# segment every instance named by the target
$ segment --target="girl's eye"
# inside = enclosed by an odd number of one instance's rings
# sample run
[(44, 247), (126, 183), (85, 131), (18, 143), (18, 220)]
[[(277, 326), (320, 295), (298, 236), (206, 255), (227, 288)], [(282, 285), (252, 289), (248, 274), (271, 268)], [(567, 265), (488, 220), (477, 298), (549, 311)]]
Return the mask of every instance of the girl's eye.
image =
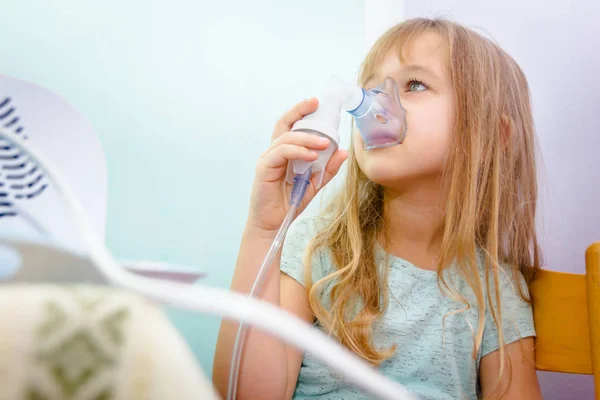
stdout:
[(412, 79), (407, 82), (408, 91), (411, 92), (418, 92), (422, 91), (427, 90), (427, 86), (421, 82), (415, 79)]

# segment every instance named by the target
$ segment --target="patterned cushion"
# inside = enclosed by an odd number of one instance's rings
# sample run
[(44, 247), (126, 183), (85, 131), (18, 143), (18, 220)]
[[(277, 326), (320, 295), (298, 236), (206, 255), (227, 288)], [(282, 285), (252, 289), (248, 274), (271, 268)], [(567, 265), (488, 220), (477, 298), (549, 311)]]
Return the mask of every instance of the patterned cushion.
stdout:
[(0, 400), (164, 400), (217, 399), (216, 394), (182, 338), (157, 306), (138, 296), (114, 288), (89, 286), (13, 285), (0, 286)]

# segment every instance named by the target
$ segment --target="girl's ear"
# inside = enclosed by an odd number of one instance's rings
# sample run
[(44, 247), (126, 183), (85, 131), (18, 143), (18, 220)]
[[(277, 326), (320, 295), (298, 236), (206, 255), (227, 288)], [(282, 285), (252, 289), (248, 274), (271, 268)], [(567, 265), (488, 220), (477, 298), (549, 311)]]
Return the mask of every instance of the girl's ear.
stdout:
[(513, 130), (513, 122), (511, 118), (507, 115), (503, 113), (500, 120), (501, 127), (500, 131), (502, 148), (504, 151), (510, 143), (511, 137)]

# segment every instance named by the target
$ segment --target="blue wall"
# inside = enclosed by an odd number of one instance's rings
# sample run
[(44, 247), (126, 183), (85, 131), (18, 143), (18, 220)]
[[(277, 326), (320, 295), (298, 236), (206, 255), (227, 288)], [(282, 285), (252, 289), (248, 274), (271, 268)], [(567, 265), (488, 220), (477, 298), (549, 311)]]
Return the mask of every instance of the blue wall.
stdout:
[[(244, 222), (255, 161), (268, 144), (273, 125), (280, 114), (300, 99), (319, 94), (325, 79), (334, 74), (353, 81), (364, 51), (363, 0), (245, 1), (214, 2), (200, 1), (106, 0), (102, 2), (75, 0), (50, 1), (10, 0), (2, 4), (0, 16), (0, 73), (36, 83), (61, 95), (89, 119), (99, 135), (107, 157), (109, 186), (107, 243), (118, 258), (146, 259), (199, 266), (209, 273), (204, 283), (223, 288), (229, 287)], [(168, 313), (186, 337), (206, 371), (210, 373), (219, 320), (171, 309)]]

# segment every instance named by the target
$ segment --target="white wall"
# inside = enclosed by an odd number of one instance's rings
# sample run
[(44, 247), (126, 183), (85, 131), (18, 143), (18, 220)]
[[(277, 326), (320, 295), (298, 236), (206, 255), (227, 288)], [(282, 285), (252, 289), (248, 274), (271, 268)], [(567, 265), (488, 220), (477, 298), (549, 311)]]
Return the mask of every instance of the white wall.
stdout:
[[(600, 238), (600, 144), (598, 140), (600, 129), (600, 51), (600, 3), (592, 0), (584, 1), (503, 0), (494, 2), (470, 0), (407, 0), (405, 6), (406, 17), (447, 17), (490, 35), (519, 62), (529, 80), (541, 150), (545, 165), (540, 167), (541, 199), (541, 215), (539, 229), (546, 261), (545, 268), (580, 273), (585, 272), (584, 253), (587, 246)], [(593, 399), (591, 377), (540, 373), (544, 399)], [(393, 18), (388, 15), (398, 11), (398, 2), (383, 0), (368, 0), (366, 6), (372, 8), (370, 14), (379, 16), (383, 22)]]

